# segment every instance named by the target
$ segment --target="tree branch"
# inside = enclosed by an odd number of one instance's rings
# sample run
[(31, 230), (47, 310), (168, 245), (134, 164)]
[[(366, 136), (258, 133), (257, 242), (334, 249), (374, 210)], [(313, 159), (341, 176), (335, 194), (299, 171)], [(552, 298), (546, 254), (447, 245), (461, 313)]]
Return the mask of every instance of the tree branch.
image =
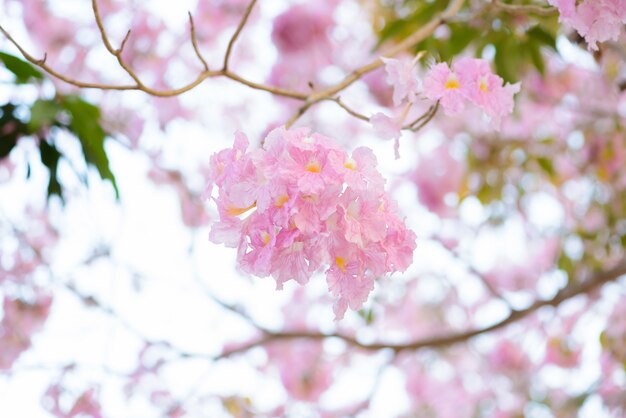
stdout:
[(199, 50), (196, 36), (195, 27), (193, 19), (191, 12), (188, 12), (190, 27), (190, 33), (192, 45), (195, 53), (198, 58), (201, 62), (203, 66), (205, 72), (209, 72), (209, 67), (207, 62), (204, 58)]
[(328, 334), (310, 331), (274, 332), (265, 331), (263, 336), (240, 346), (224, 352), (215, 359), (224, 358), (247, 351), (252, 348), (270, 343), (275, 341), (303, 339), (311, 339), (316, 340), (330, 338), (338, 338), (350, 345), (365, 350), (375, 350), (390, 349), (397, 353), (403, 351), (416, 350), (424, 348), (441, 348), (465, 342), (477, 336), (489, 333), (521, 320), (527, 317), (541, 308), (547, 306), (556, 307), (565, 301), (582, 294), (588, 294), (605, 284), (616, 280), (626, 274), (626, 261), (611, 269), (595, 274), (591, 279), (565, 287), (550, 299), (536, 301), (527, 308), (519, 310), (512, 310), (507, 317), (489, 326), (465, 331), (452, 333), (447, 335), (430, 337), (402, 344), (378, 343), (367, 344), (361, 342), (354, 337), (337, 333)]
[(228, 68), (229, 59), (233, 49), (234, 45), (247, 22), (253, 8), (256, 3), (256, 0), (251, 0), (245, 11), (244, 15), (241, 20), (229, 42), (227, 48), (224, 59), (223, 66), (223, 71), (226, 72)]
[(495, 0), (490, 4), (495, 8), (510, 14), (521, 15), (527, 15), (531, 14), (545, 17), (554, 16), (558, 14), (558, 10), (553, 7), (541, 7), (543, 6), (529, 4), (521, 5), (504, 3), (503, 1), (499, 0)]
[[(378, 68), (383, 65), (383, 61), (379, 57), (373, 61), (365, 65), (354, 70), (349, 74), (340, 82), (321, 91), (312, 93), (307, 97), (305, 102), (287, 122), (285, 126), (288, 128), (294, 124), (310, 107), (323, 100), (327, 100), (345, 89), (361, 78), (365, 74)], [(384, 55), (387, 57), (392, 57), (414, 46), (429, 36), (443, 23), (458, 13), (464, 4), (464, 0), (451, 0), (447, 8), (441, 13), (437, 15), (415, 32), (404, 40), (388, 50)]]

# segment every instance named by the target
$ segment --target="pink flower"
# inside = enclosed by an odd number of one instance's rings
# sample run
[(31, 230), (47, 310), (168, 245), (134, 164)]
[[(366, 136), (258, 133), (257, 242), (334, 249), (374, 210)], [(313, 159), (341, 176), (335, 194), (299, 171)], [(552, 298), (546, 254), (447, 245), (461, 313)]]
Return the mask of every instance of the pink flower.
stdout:
[(449, 216), (452, 212), (452, 208), (446, 204), (445, 199), (449, 194), (458, 193), (461, 188), (465, 174), (465, 168), (463, 163), (451, 155), (447, 144), (442, 144), (428, 153), (422, 156), (417, 167), (413, 175), (413, 180), (417, 186), (419, 199), (422, 204), (429, 210), (441, 216)]
[(351, 157), (340, 151), (330, 151), (328, 158), (333, 170), (343, 176), (343, 180), (347, 186), (356, 190), (364, 190), (366, 189), (382, 191), (385, 181), (376, 168), (377, 164), (377, 160), (371, 149), (364, 147), (358, 147), (353, 152)]
[[(415, 236), (395, 214), (395, 206), (384, 192), (384, 180), (376, 168), (376, 159), (370, 149), (360, 147), (350, 156), (335, 146), (331, 139), (304, 129), (287, 130), (279, 127), (268, 134), (261, 149), (248, 152), (245, 136), (237, 134), (234, 149), (221, 151), (211, 157), (210, 181), (217, 186), (218, 196), (212, 198), (216, 203), (220, 218), (212, 226), (209, 239), (237, 249), (238, 263), (244, 271), (260, 276), (273, 276), (279, 289), (290, 279), (304, 285), (316, 271), (325, 268), (330, 291), (336, 297), (335, 312), (340, 319), (347, 308), (357, 309), (363, 304), (373, 287), (374, 278), (409, 267), (415, 245)], [(213, 186), (206, 188), (211, 194)]]
[(291, 397), (303, 401), (316, 402), (333, 382), (333, 365), (325, 357), (322, 343), (315, 341), (307, 341), (303, 340), (284, 344), (273, 344), (267, 347), (269, 362), (277, 366), (282, 384)]
[(612, 40), (617, 40), (626, 21), (626, 2), (623, 0), (588, 0), (577, 2), (574, 0), (550, 0), (550, 3), (559, 9), (561, 21), (575, 29), (581, 36), (585, 38), (591, 49), (597, 50), (597, 43)]
[(481, 59), (463, 58), (456, 61), (450, 69), (446, 63), (441, 63), (434, 66), (424, 79), (424, 95), (431, 100), (439, 100), (443, 109), (446, 114), (454, 114), (462, 111), (468, 100), (481, 108), (490, 119), (491, 124), (494, 128), (499, 129), (502, 117), (509, 115), (513, 110), (513, 95), (521, 90), (519, 83), (513, 85), (507, 84), (503, 86), (503, 79), (492, 73), (487, 62)]
[(560, 367), (567, 368), (573, 368), (579, 365), (580, 361), (581, 351), (580, 349), (573, 349), (567, 345), (565, 340), (560, 338), (552, 338), (547, 341), (544, 361), (550, 364), (554, 364)]
[(435, 100), (440, 100), (441, 105), (445, 113), (451, 115), (459, 112), (464, 108), (466, 96), (465, 91), (466, 86), (461, 84), (460, 76), (449, 68), (447, 63), (439, 63), (432, 67), (430, 71), (424, 79), (423, 86), (423, 93), (428, 99)]
[(370, 121), (372, 124), (376, 134), (383, 139), (393, 139), (395, 143), (394, 147), (396, 159), (399, 159), (399, 139), (401, 135), (402, 124), (403, 120), (396, 118), (391, 118), (384, 114), (379, 112), (370, 117)]
[(380, 58), (385, 64), (385, 70), (387, 74), (387, 81), (392, 85), (394, 90), (393, 95), (393, 99), (394, 105), (399, 106), (405, 99), (411, 102), (415, 101), (419, 88), (419, 84), (416, 72), (414, 60), (406, 58), (399, 59), (389, 58)]
[(502, 117), (509, 114), (513, 111), (513, 95), (519, 92), (520, 88), (520, 83), (503, 85), (503, 79), (492, 73), (486, 61), (478, 59), (466, 58), (458, 60), (455, 64), (455, 68), (462, 68), (462, 82), (465, 87), (464, 91), (467, 97), (474, 103), (481, 108), (490, 119), (491, 124), (494, 128), (499, 129)]
[(363, 305), (374, 286), (374, 280), (370, 275), (364, 276), (360, 273), (359, 263), (357, 259), (351, 259), (337, 255), (327, 273), (327, 281), (330, 292), (337, 298), (333, 307), (334, 312), (337, 319), (342, 319), (348, 307), (352, 309), (358, 309)]
[(321, 2), (304, 5), (296, 5), (290, 8), (275, 19), (272, 34), (272, 40), (281, 53), (286, 54), (292, 54), (306, 51), (315, 47), (327, 47), (329, 42), (328, 33), (333, 24), (332, 10)]
[(392, 118), (380, 112), (373, 115), (370, 120), (374, 128), (375, 133), (379, 136), (384, 139), (392, 139), (396, 140), (400, 138), (401, 134), (401, 123), (398, 122), (398, 120)]

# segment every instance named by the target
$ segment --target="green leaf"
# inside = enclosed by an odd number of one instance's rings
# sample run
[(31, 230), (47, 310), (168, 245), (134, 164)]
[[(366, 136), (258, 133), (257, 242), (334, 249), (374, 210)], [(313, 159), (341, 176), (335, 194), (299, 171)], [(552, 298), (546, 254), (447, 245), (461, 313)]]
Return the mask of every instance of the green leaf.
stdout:
[(59, 105), (54, 100), (42, 100), (40, 99), (35, 102), (31, 109), (31, 118), (28, 124), (30, 132), (33, 133), (39, 131), (42, 127), (50, 125), (55, 120), (58, 113), (61, 109)]
[(548, 158), (544, 157), (539, 157), (538, 156), (537, 161), (539, 165), (545, 172), (551, 176), (556, 175), (552, 161)]
[(8, 103), (0, 108), (0, 133), (0, 159), (9, 155), (9, 154), (16, 144), (20, 137), (27, 134), (27, 127), (21, 120), (17, 119), (14, 113), (16, 106), (10, 103)]
[(48, 144), (45, 140), (41, 139), (40, 144), (40, 155), (42, 162), (49, 170), (49, 180), (47, 192), (49, 197), (56, 195), (60, 197), (62, 201), (64, 201), (61, 184), (59, 182), (57, 176), (57, 170), (58, 164), (61, 154), (54, 145)]
[(467, 25), (462, 24), (454, 25), (450, 24), (449, 26), (451, 33), (450, 38), (443, 43), (447, 46), (445, 60), (448, 60), (462, 52), (473, 41), (480, 35), (480, 31), (477, 29)]
[(542, 76), (545, 74), (545, 64), (543, 56), (541, 53), (541, 46), (536, 42), (531, 41), (526, 44), (528, 47), (528, 51), (530, 55), (533, 64)]
[(106, 134), (100, 123), (100, 109), (77, 96), (65, 96), (60, 104), (70, 113), (71, 120), (69, 124), (69, 128), (80, 140), (86, 162), (96, 167), (102, 179), (110, 180), (115, 190), (116, 195), (119, 199), (119, 192), (115, 178), (110, 169), (108, 157), (105, 150), (104, 145)]
[(40, 80), (44, 78), (42, 73), (29, 63), (18, 58), (12, 55), (0, 52), (0, 61), (2, 61), (7, 70), (11, 72), (15, 75), (17, 84), (22, 84), (29, 83), (31, 79)]
[(539, 44), (544, 45), (556, 50), (556, 37), (552, 34), (544, 29), (540, 26), (535, 26), (528, 30), (527, 35), (530, 39), (536, 40)]
[(494, 59), (497, 73), (507, 82), (515, 83), (518, 79), (518, 73), (520, 70), (520, 65), (521, 55), (518, 45), (518, 40), (511, 35), (505, 35), (495, 44), (496, 52)]

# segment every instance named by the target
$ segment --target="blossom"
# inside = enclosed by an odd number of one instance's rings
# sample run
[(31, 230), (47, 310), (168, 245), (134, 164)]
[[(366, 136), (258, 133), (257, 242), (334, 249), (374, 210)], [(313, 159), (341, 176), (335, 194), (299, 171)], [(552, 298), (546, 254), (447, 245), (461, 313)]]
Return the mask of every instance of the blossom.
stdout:
[(394, 105), (398, 106), (406, 99), (411, 102), (415, 100), (419, 89), (419, 84), (415, 68), (415, 61), (404, 58), (402, 59), (386, 58), (381, 58), (385, 65), (385, 70), (387, 74), (387, 82), (393, 86), (393, 101)]
[(428, 99), (435, 100), (439, 100), (446, 114), (453, 114), (457, 113), (463, 109), (465, 105), (465, 100), (466, 96), (465, 91), (466, 86), (462, 84), (459, 76), (456, 72), (452, 71), (446, 63), (440, 63), (433, 66), (425, 78), (423, 84), (423, 93)]
[(315, 3), (310, 5), (297, 5), (290, 8), (275, 19), (272, 34), (272, 40), (280, 52), (286, 54), (294, 54), (309, 50), (312, 48), (328, 46), (329, 42), (328, 33), (333, 24), (332, 11), (328, 6), (319, 3)]
[(454, 114), (462, 111), (468, 101), (476, 105), (488, 116), (493, 127), (499, 129), (502, 117), (511, 113), (513, 109), (513, 96), (520, 91), (520, 84), (503, 84), (503, 79), (492, 73), (487, 62), (481, 59), (463, 58), (456, 61), (451, 68), (445, 63), (440, 63), (433, 66), (425, 78), (423, 84), (423, 93), (428, 99), (439, 100), (443, 109), (446, 114)]
[[(355, 149), (351, 155), (336, 147), (330, 138), (301, 129), (287, 130), (279, 127), (268, 134), (261, 149), (249, 151), (247, 138), (238, 132), (232, 149), (223, 150), (212, 156), (210, 162), (210, 184), (206, 190), (218, 207), (219, 219), (212, 224), (209, 240), (237, 249), (238, 264), (245, 272), (263, 277), (271, 275), (280, 290), (284, 283), (292, 279), (301, 284), (307, 283), (314, 273), (325, 269), (330, 292), (336, 298), (335, 313), (339, 320), (348, 308), (357, 309), (364, 303), (374, 286), (374, 279), (389, 273), (405, 270), (411, 262), (416, 237), (396, 215), (395, 206), (384, 192), (384, 180), (376, 168), (377, 162), (372, 150), (362, 147)], [(215, 184), (218, 196), (211, 196)]]
[(580, 2), (573, 0), (550, 0), (551, 4), (559, 9), (560, 16), (560, 20), (574, 29), (586, 40), (592, 50), (598, 50), (597, 43), (612, 40), (617, 40), (621, 32), (621, 29), (626, 22), (626, 2), (623, 0), (587, 0)]
[(418, 189), (418, 194), (420, 202), (429, 210), (441, 216), (447, 216), (451, 214), (452, 210), (445, 202), (445, 198), (448, 194), (460, 192), (464, 180), (466, 169), (463, 163), (458, 159), (452, 156), (447, 145), (440, 145), (423, 156), (416, 169), (412, 174), (412, 178)]
[(330, 386), (333, 382), (334, 365), (326, 358), (322, 344), (318, 341), (310, 341), (303, 340), (292, 342), (288, 344), (271, 344), (266, 348), (270, 362), (278, 368), (281, 382), (291, 397), (304, 401), (316, 402), (320, 397)]

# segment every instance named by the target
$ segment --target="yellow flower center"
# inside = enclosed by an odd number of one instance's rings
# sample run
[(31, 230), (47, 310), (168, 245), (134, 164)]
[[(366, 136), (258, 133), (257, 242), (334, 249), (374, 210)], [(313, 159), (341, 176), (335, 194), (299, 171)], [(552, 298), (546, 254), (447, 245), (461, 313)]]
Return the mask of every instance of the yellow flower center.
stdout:
[(344, 258), (340, 257), (336, 257), (335, 260), (336, 264), (340, 270), (340, 271), (345, 272), (346, 270), (346, 268), (345, 263), (346, 265), (346, 261)]
[(274, 205), (275, 207), (282, 208), (287, 201), (289, 200), (289, 196), (286, 194), (281, 194), (283, 195), (279, 195), (275, 200)]
[(490, 92), (488, 84), (487, 79), (486, 77), (483, 77), (480, 79), (479, 86), (480, 91), (485, 92)]
[(344, 164), (344, 167), (350, 170), (356, 170), (357, 166), (357, 165), (356, 161), (351, 158), (347, 158)]
[(451, 72), (443, 86), (447, 89), (456, 89), (460, 88), (460, 83), (456, 74), (452, 73)]
[(264, 243), (264, 245), (268, 245), (271, 239), (270, 234), (264, 231), (262, 232), (261, 233), (261, 237)]
[(320, 173), (321, 171), (320, 165), (316, 161), (312, 161), (314, 162), (311, 162), (305, 166), (306, 171), (308, 171), (314, 173)]

